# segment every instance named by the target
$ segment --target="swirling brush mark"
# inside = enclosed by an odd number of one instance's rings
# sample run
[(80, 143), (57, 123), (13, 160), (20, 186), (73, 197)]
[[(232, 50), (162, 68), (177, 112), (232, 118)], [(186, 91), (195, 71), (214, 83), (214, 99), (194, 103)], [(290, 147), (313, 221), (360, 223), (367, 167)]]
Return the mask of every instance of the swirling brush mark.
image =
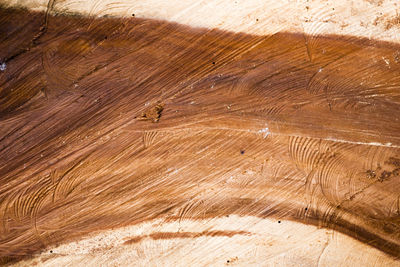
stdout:
[(80, 36), (76, 32), (71, 32), (67, 39), (54, 37), (50, 44), (45, 47), (42, 56), (42, 65), (46, 79), (46, 94), (59, 93), (60, 91), (64, 91), (82, 93), (77, 81), (80, 79), (80, 73), (83, 73), (92, 66), (98, 57), (97, 54), (101, 52), (100, 48), (104, 41), (101, 36), (96, 36), (96, 38), (90, 39)]
[(157, 136), (158, 136), (158, 132), (156, 131), (144, 131), (142, 136), (143, 140), (144, 149), (145, 148), (147, 148), (151, 146), (155, 141)]
[(33, 37), (27, 47), (21, 49), (16, 53), (8, 57), (3, 62), (7, 63), (12, 60), (31, 50), (33, 48), (38, 45), (40, 39), (46, 32), (48, 28), (49, 21), (50, 15), (53, 9), (55, 2), (55, 0), (49, 0), (44, 17), (44, 20), (42, 25), (39, 30)]
[(7, 204), (6, 214), (9, 214), (9, 216), (19, 222), (23, 222), (27, 219), (29, 220), (33, 227), (35, 234), (39, 240), (44, 241), (37, 226), (37, 221), (38, 215), (45, 204), (51, 202), (51, 192), (54, 188), (54, 185), (51, 180), (49, 175), (39, 179), (34, 185), (30, 186), (24, 190), (19, 192), (10, 198), (11, 201)]
[(85, 166), (89, 165), (88, 159), (95, 151), (91, 151), (79, 159), (58, 178), (55, 178), (56, 181), (52, 197), (53, 204), (56, 201), (61, 198), (66, 198), (76, 187), (79, 183), (78, 180), (82, 178), (79, 173), (75, 174), (74, 172), (80, 168), (85, 168)]
[(319, 149), (322, 141), (321, 139), (313, 138), (309, 138), (298, 136), (289, 136), (289, 154), (296, 164), (299, 170), (300, 170), (307, 174), (314, 170), (315, 166), (318, 162), (318, 158), (320, 153)]
[(332, 16), (333, 14), (333, 10), (322, 5), (317, 8), (311, 9), (312, 13), (308, 14), (303, 25), (305, 43), (308, 55), (310, 62), (314, 62), (314, 51), (317, 46), (319, 41), (319, 37), (324, 31), (328, 27), (327, 24)]
[[(341, 180), (347, 174), (342, 174), (342, 166), (346, 159), (341, 157), (340, 154), (345, 153), (346, 147), (351, 146), (348, 144), (335, 143), (317, 139), (293, 136), (289, 138), (289, 154), (296, 164), (297, 168), (305, 174), (305, 194), (307, 205), (313, 205), (321, 201), (321, 197), (317, 193), (318, 189), (323, 196), (322, 201), (326, 204), (336, 206), (344, 198), (338, 194), (342, 192), (338, 187), (339, 180)], [(351, 173), (347, 173), (350, 178), (351, 180)], [(350, 188), (350, 192), (355, 191)]]

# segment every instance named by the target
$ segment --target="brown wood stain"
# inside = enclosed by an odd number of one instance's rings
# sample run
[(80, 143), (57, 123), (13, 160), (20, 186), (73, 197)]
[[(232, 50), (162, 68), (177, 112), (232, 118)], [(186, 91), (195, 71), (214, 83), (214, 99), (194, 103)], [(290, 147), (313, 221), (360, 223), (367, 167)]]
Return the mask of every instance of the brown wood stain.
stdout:
[[(400, 63), (396, 58), (400, 50), (400, 45), (346, 36), (318, 36), (310, 43), (302, 34), (280, 33), (270, 36), (257, 36), (226, 32), (214, 29), (192, 28), (168, 22), (145, 19), (87, 18), (76, 16), (48, 16), (46, 31), (38, 37), (43, 28), (45, 14), (20, 10), (0, 9), (0, 64), (4, 63), (4, 69), (0, 72), (0, 257), (4, 263), (32, 255), (50, 245), (78, 238), (93, 231), (128, 225), (159, 217), (180, 220), (187, 218), (215, 217), (233, 214), (289, 219), (339, 230), (398, 258), (400, 249), (399, 173), (397, 163), (400, 157)], [(161, 109), (148, 113), (160, 103), (164, 104)]]

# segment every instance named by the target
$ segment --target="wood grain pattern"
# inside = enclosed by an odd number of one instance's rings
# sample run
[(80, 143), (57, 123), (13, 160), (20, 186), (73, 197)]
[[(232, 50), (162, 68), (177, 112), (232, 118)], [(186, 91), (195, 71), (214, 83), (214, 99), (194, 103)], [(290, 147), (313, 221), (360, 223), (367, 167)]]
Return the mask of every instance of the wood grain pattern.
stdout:
[[(135, 18), (86, 18), (78, 16), (53, 16), (20, 10), (2, 9), (0, 13), (0, 58), (5, 67), (0, 73), (0, 248), (1, 263), (12, 262), (35, 254), (50, 246), (78, 239), (92, 232), (141, 223), (160, 218), (175, 222), (203, 220), (228, 216), (248, 216), (313, 225), (344, 234), (385, 253), (389, 258), (397, 260), (400, 254), (400, 125), (399, 121), (400, 101), (400, 45), (349, 36), (322, 35), (310, 39), (302, 34), (280, 32), (273, 35), (255, 35), (184, 26), (169, 22)], [(226, 238), (247, 235), (246, 230), (204, 230), (197, 232), (155, 232), (147, 235), (147, 239), (193, 238), (199, 235)], [(162, 103), (157, 123), (136, 119)], [(126, 242), (133, 244), (146, 239), (137, 235)]]

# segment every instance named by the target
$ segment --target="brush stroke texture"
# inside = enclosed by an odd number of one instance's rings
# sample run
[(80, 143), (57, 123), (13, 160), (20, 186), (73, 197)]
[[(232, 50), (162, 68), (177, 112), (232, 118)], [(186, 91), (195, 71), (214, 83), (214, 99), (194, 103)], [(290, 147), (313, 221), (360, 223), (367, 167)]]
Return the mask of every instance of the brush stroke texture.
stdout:
[[(8, 67), (0, 73), (0, 256), (3, 264), (34, 254), (51, 245), (77, 239), (91, 232), (134, 224), (151, 219), (165, 217), (173, 220), (198, 219), (236, 214), (292, 220), (337, 230), (398, 258), (400, 249), (399, 165), (400, 161), (400, 66), (398, 45), (353, 37), (319, 36), (309, 44), (303, 34), (278, 33), (273, 35), (260, 36), (189, 27), (168, 22), (133, 18), (124, 19), (53, 16), (19, 10), (1, 9), (0, 14), (0, 58)], [(136, 118), (161, 103), (164, 107), (157, 123)]]

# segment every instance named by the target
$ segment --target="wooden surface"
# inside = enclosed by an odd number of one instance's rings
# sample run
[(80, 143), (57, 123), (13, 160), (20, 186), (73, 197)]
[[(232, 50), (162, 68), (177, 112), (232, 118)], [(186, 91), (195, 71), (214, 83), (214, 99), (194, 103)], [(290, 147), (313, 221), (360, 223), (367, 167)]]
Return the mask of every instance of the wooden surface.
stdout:
[(400, 47), (397, 43), (347, 35), (311, 35), (284, 31), (262, 35), (196, 27), (148, 18), (102, 18), (56, 15), (11, 9), (0, 9), (0, 193), (0, 256), (3, 263), (59, 265), (175, 265), (334, 266), (397, 266), (400, 253)]

